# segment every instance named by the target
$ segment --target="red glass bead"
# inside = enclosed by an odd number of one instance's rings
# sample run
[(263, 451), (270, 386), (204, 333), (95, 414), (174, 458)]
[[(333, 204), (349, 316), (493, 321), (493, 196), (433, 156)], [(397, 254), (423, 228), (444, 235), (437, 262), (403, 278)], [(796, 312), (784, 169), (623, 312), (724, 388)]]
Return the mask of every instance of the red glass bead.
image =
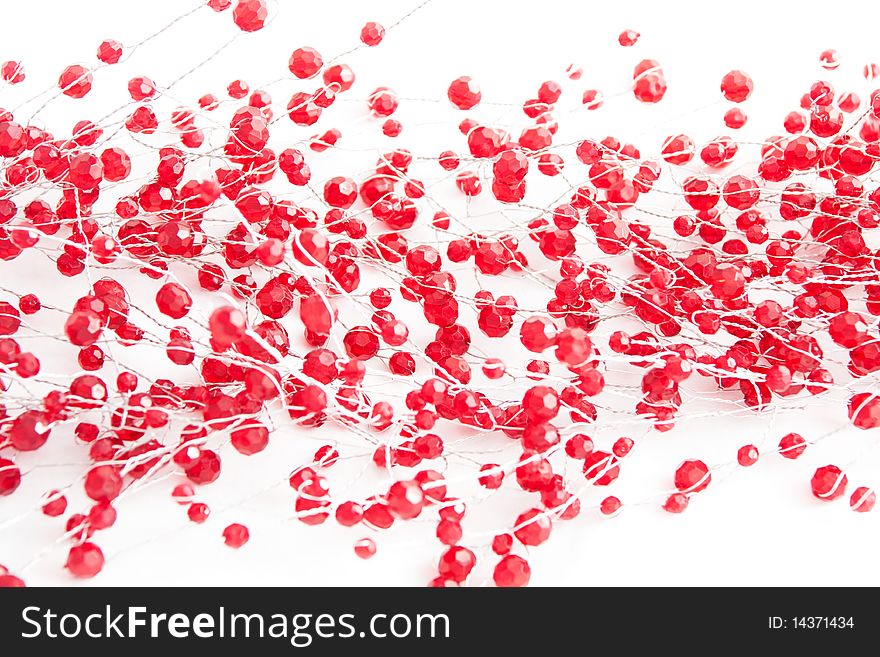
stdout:
[(375, 555), (376, 551), (376, 546), (374, 541), (368, 537), (357, 541), (354, 546), (355, 554), (362, 559), (368, 559)]
[(691, 493), (698, 492), (705, 489), (711, 481), (711, 477), (708, 466), (703, 462), (699, 460), (687, 460), (678, 467), (675, 474), (675, 485), (677, 489), (685, 493)]
[(257, 31), (263, 28), (268, 17), (268, 10), (266, 0), (236, 0), (232, 15), (234, 23), (244, 32), (252, 32)]
[(21, 482), (21, 473), (19, 469), (11, 460), (0, 457), (0, 495), (5, 496), (12, 494), (19, 486)]
[(744, 101), (751, 95), (753, 88), (753, 83), (750, 77), (742, 71), (735, 70), (726, 74), (722, 79), (721, 86), (721, 90), (725, 98), (731, 102), (740, 103)]
[(361, 29), (360, 38), (363, 43), (368, 46), (375, 46), (382, 42), (385, 34), (385, 29), (381, 24), (371, 21), (365, 24)]
[(449, 86), (447, 94), (450, 101), (454, 106), (461, 110), (473, 109), (481, 100), (481, 93), (478, 85), (469, 76), (462, 76), (453, 81)]
[(234, 523), (227, 526), (223, 531), (224, 543), (231, 548), (238, 549), (248, 542), (250, 537), (248, 528), (246, 526), (236, 523)]
[(866, 487), (858, 487), (853, 492), (850, 498), (850, 506), (852, 510), (861, 513), (870, 512), (874, 507), (876, 503), (876, 495), (873, 490)]
[(532, 509), (523, 513), (518, 516), (514, 525), (515, 528), (513, 533), (518, 540), (525, 545), (532, 546), (537, 546), (544, 542), (549, 538), (552, 528), (552, 521), (547, 513), (538, 509)]
[(847, 483), (847, 476), (836, 466), (832, 465), (828, 465), (818, 468), (815, 472), (811, 480), (811, 488), (814, 496), (820, 499), (829, 501), (837, 498), (844, 494)]
[(687, 508), (689, 500), (685, 494), (681, 493), (674, 493), (668, 497), (663, 506), (664, 510), (670, 513), (681, 513)]
[(459, 546), (451, 546), (440, 558), (438, 569), (440, 575), (456, 582), (464, 582), (476, 564), (476, 557), (472, 551), (466, 548)]
[(78, 578), (91, 578), (98, 574), (103, 568), (105, 559), (103, 553), (99, 547), (93, 543), (89, 542), (85, 542), (73, 547), (69, 550), (66, 567), (72, 575)]
[(498, 563), (495, 567), (493, 573), (493, 579), (496, 585), (500, 587), (521, 587), (525, 586), (529, 583), (531, 572), (528, 562), (524, 559), (516, 555), (505, 555)]

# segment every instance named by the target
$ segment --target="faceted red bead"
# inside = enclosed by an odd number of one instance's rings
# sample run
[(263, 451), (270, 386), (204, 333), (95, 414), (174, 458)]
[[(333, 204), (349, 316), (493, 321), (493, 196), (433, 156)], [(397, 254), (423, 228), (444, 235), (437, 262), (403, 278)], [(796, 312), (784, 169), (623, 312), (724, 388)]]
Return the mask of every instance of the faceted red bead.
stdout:
[(234, 523), (227, 526), (223, 531), (223, 536), (225, 544), (231, 548), (238, 549), (248, 542), (250, 537), (248, 528), (245, 526), (238, 523)]
[(478, 85), (469, 76), (463, 76), (456, 79), (450, 84), (447, 94), (450, 101), (457, 109), (466, 110), (475, 107), (481, 101), (481, 93)]
[(746, 467), (753, 465), (757, 462), (759, 455), (758, 449), (753, 445), (743, 445), (737, 452), (737, 460), (740, 465)]
[(110, 39), (108, 39), (101, 42), (97, 52), (97, 58), (105, 64), (117, 64), (122, 57), (123, 51), (122, 45), (117, 41)]
[(494, 568), (493, 575), (493, 579), (496, 585), (500, 587), (523, 587), (527, 585), (530, 579), (531, 571), (528, 562), (524, 559), (516, 555), (505, 555)]
[(102, 328), (102, 322), (99, 315), (89, 310), (72, 312), (65, 323), (65, 333), (72, 344), (79, 346), (87, 346), (92, 344), (97, 341), (101, 334)]
[(224, 307), (216, 310), (210, 315), (209, 325), (212, 339), (221, 347), (226, 347), (231, 345), (245, 334), (246, 324), (244, 315), (237, 309), (230, 307)]
[(100, 548), (96, 545), (90, 542), (85, 542), (70, 549), (66, 563), (66, 567), (72, 575), (78, 578), (90, 578), (95, 576), (103, 569), (104, 563), (104, 555)]
[(441, 555), (438, 567), (438, 571), (442, 577), (450, 579), (456, 582), (464, 582), (476, 564), (476, 557), (472, 551), (466, 548), (459, 546), (453, 546)]
[(99, 502), (109, 502), (116, 498), (122, 490), (123, 481), (116, 467), (108, 465), (101, 465), (93, 468), (86, 474), (85, 483), (85, 492), (92, 499)]
[(73, 98), (82, 98), (91, 90), (93, 79), (91, 72), (83, 66), (79, 65), (71, 65), (64, 69), (59, 78), (58, 85), (64, 94)]
[(687, 493), (691, 493), (698, 492), (705, 489), (711, 481), (711, 477), (708, 466), (703, 462), (699, 460), (686, 460), (677, 469), (675, 473), (675, 485), (678, 490)]
[(547, 512), (536, 509), (531, 509), (518, 516), (514, 525), (514, 534), (519, 541), (525, 545), (532, 546), (540, 545), (548, 539), (552, 530), (552, 522)]
[(735, 70), (728, 73), (722, 78), (721, 85), (721, 90), (725, 98), (732, 102), (739, 103), (744, 101), (751, 95), (753, 88), (753, 83), (750, 77), (742, 71)]
[(620, 468), (615, 457), (607, 452), (599, 450), (595, 450), (587, 454), (584, 460), (583, 470), (585, 477), (595, 485), (602, 486), (608, 485), (615, 480), (619, 476)]
[(291, 56), (289, 62), (289, 69), (298, 79), (307, 79), (312, 77), (320, 71), (323, 65), (323, 59), (318, 51), (310, 47), (300, 47), (295, 50)]
[(880, 397), (867, 393), (857, 393), (850, 398), (848, 405), (849, 418), (856, 427), (866, 430), (880, 427)]
[(264, 27), (268, 14), (267, 4), (265, 0), (237, 0), (232, 15), (234, 23), (244, 32), (251, 32), (260, 30)]
[(355, 554), (362, 559), (368, 559), (375, 555), (376, 551), (376, 544), (371, 538), (365, 538), (357, 541), (354, 546)]
[(813, 495), (820, 499), (828, 501), (835, 499), (844, 494), (847, 483), (847, 476), (836, 466), (832, 465), (828, 465), (818, 468), (815, 472), (811, 480), (811, 488)]
[(844, 312), (834, 316), (829, 322), (828, 327), (829, 334), (836, 344), (849, 349), (856, 347), (867, 339), (867, 326), (864, 320), (859, 314), (852, 312)]
[(157, 293), (156, 298), (156, 303), (158, 308), (161, 313), (175, 319), (179, 319), (187, 315), (192, 306), (192, 299), (188, 292), (181, 286), (175, 283), (171, 282), (162, 286)]
[(385, 33), (385, 29), (381, 24), (371, 21), (365, 24), (361, 29), (360, 38), (363, 43), (368, 46), (375, 46), (381, 43)]
[(852, 510), (861, 513), (870, 512), (874, 507), (876, 503), (876, 495), (874, 491), (866, 487), (858, 487), (853, 492), (850, 499), (850, 506)]
[(230, 439), (233, 446), (238, 452), (247, 455), (251, 455), (259, 452), (267, 447), (269, 440), (269, 432), (267, 427), (258, 421), (252, 420), (243, 420), (230, 434)]
[(12, 494), (19, 486), (21, 482), (21, 473), (19, 469), (11, 460), (0, 457), (0, 496), (6, 496)]
[(664, 510), (670, 513), (681, 513), (687, 508), (689, 500), (686, 494), (680, 493), (674, 493), (668, 497), (663, 506)]
[(48, 439), (50, 432), (50, 423), (45, 413), (34, 410), (28, 410), (16, 417), (12, 422), (8, 437), (13, 447), (20, 451), (32, 451), (41, 447)]
[(390, 488), (387, 497), (387, 504), (389, 509), (394, 516), (401, 519), (411, 519), (417, 517), (421, 513), (424, 502), (424, 493), (418, 483), (414, 481), (397, 481)]

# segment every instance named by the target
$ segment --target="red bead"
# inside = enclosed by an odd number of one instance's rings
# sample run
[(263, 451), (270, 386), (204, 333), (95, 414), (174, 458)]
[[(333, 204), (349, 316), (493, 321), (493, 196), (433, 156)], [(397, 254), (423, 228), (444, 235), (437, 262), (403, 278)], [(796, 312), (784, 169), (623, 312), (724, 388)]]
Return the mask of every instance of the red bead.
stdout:
[(721, 90), (725, 98), (732, 102), (739, 103), (744, 101), (751, 95), (753, 88), (753, 83), (750, 77), (742, 71), (735, 70), (728, 73), (722, 78), (721, 85)]
[(441, 556), (438, 568), (439, 574), (443, 577), (460, 583), (464, 581), (476, 564), (476, 557), (472, 551), (466, 548), (459, 546), (452, 546)]
[(50, 425), (46, 414), (31, 410), (23, 413), (14, 419), (8, 434), (9, 441), (16, 450), (23, 451), (34, 451), (46, 443), (50, 433)]
[(544, 542), (549, 538), (552, 528), (552, 521), (547, 513), (538, 509), (532, 509), (523, 513), (518, 516), (514, 525), (514, 534), (519, 541), (525, 545), (532, 546), (537, 546)]
[[(51, 517), (57, 517), (64, 514), (67, 508), (67, 498), (58, 491), (51, 491), (46, 494), (46, 502), (42, 505), (42, 510), (45, 515)], [(0, 483), (0, 490), (1, 492), (3, 487)], [(0, 473), (0, 477), (2, 477), (2, 473)]]
[(25, 71), (20, 62), (12, 61), (5, 61), (0, 68), (0, 77), (9, 84), (13, 85), (18, 84), (24, 81), (26, 76)]
[(585, 477), (595, 485), (604, 486), (609, 484), (619, 476), (620, 469), (614, 456), (604, 451), (596, 450), (591, 452), (585, 457), (583, 469)]
[(800, 434), (792, 433), (788, 433), (780, 440), (779, 447), (779, 452), (781, 456), (790, 459), (796, 459), (803, 454), (806, 448), (806, 442)]
[(234, 523), (227, 526), (223, 531), (223, 536), (225, 544), (231, 548), (238, 549), (248, 542), (250, 537), (248, 528), (246, 526), (236, 523)]
[(674, 493), (668, 497), (663, 506), (664, 510), (670, 513), (681, 513), (688, 507), (688, 497), (682, 493)]
[(21, 474), (19, 469), (11, 460), (0, 457), (0, 495), (5, 496), (12, 494), (19, 486), (21, 482)]
[(866, 393), (858, 393), (850, 398), (848, 405), (849, 416), (853, 424), (857, 427), (865, 430), (880, 427), (880, 397)]
[(835, 499), (844, 494), (847, 483), (847, 476), (836, 466), (832, 465), (828, 465), (818, 468), (815, 472), (811, 480), (811, 488), (814, 496), (820, 499), (828, 501)]
[(602, 500), (600, 504), (600, 512), (606, 516), (612, 516), (618, 513), (622, 505), (622, 504), (618, 498), (614, 496), (609, 496)]
[(340, 504), (335, 513), (335, 517), (340, 525), (348, 527), (358, 524), (363, 518), (364, 514), (363, 507), (359, 504), (350, 501)]
[(205, 522), (210, 514), (210, 509), (206, 504), (198, 502), (190, 505), (187, 510), (187, 515), (192, 522), (199, 524)]
[(424, 502), (424, 494), (419, 484), (414, 481), (400, 481), (394, 483), (390, 488), (387, 497), (387, 504), (390, 511), (395, 517), (403, 519), (411, 519), (417, 517), (421, 513)]
[(867, 339), (867, 326), (863, 318), (855, 312), (844, 312), (833, 317), (828, 324), (828, 328), (829, 334), (836, 344), (849, 349), (856, 347)]
[(358, 188), (354, 181), (348, 178), (340, 177), (335, 177), (326, 182), (324, 188), (324, 197), (328, 204), (333, 207), (345, 209), (351, 207), (357, 198), (358, 192)]
[(618, 37), (618, 41), (621, 46), (628, 47), (635, 45), (639, 38), (640, 34), (634, 30), (628, 29), (620, 33)]
[(192, 299), (188, 292), (181, 286), (175, 283), (167, 283), (158, 290), (156, 297), (156, 305), (161, 313), (175, 319), (179, 319), (187, 315), (192, 305)]
[(453, 81), (449, 86), (447, 94), (450, 101), (457, 108), (463, 110), (471, 109), (477, 105), (481, 99), (481, 93), (478, 85), (469, 76), (462, 76)]
[(312, 77), (320, 71), (323, 65), (323, 59), (318, 51), (310, 47), (300, 47), (295, 50), (291, 56), (289, 62), (289, 69), (298, 79), (307, 79)]
[(852, 510), (861, 513), (870, 512), (874, 508), (876, 501), (876, 495), (873, 490), (866, 487), (858, 487), (853, 492), (850, 499), (850, 506)]
[(229, 307), (223, 307), (213, 312), (210, 318), (209, 324), (212, 338), (219, 346), (229, 346), (244, 335), (246, 325), (244, 315), (236, 309)]
[(74, 98), (82, 98), (91, 90), (93, 79), (91, 72), (83, 66), (79, 65), (71, 65), (64, 69), (59, 78), (58, 86), (65, 95)]
[(105, 64), (115, 64), (119, 62), (123, 53), (122, 45), (117, 41), (110, 39), (108, 39), (101, 42), (97, 52), (97, 58)]
[(232, 13), (234, 23), (244, 32), (251, 32), (260, 30), (264, 27), (268, 14), (268, 9), (265, 0), (237, 0)]
[(493, 579), (496, 585), (500, 587), (523, 587), (527, 585), (530, 579), (531, 571), (528, 562), (524, 559), (516, 555), (508, 555), (503, 557), (495, 567), (493, 574)]
[(104, 563), (104, 555), (100, 548), (96, 545), (90, 542), (85, 542), (70, 549), (66, 563), (66, 567), (72, 575), (78, 578), (90, 578), (95, 576), (103, 569)]
[(455, 545), (461, 540), (463, 533), (461, 525), (457, 522), (443, 519), (437, 524), (436, 535), (439, 541), (445, 545)]
[(698, 492), (705, 489), (711, 481), (711, 477), (708, 466), (703, 462), (699, 460), (686, 460), (677, 469), (675, 475), (675, 485), (678, 490), (687, 493), (691, 493)]
[(262, 423), (252, 420), (245, 420), (230, 433), (231, 442), (234, 448), (239, 452), (246, 455), (251, 455), (259, 452), (267, 447), (269, 440), (269, 431)]
[(101, 465), (93, 468), (87, 473), (84, 486), (86, 494), (92, 499), (99, 502), (109, 502), (116, 498), (122, 490), (123, 481), (116, 467), (108, 465)]
[(376, 546), (374, 541), (368, 537), (357, 541), (354, 546), (355, 554), (362, 559), (368, 559), (375, 555), (376, 551)]
[(95, 313), (91, 311), (86, 310), (84, 311), (77, 311), (71, 314), (65, 323), (65, 333), (72, 344), (79, 346), (87, 346), (92, 344), (101, 336), (102, 326), (101, 318)]
[(758, 449), (753, 445), (743, 445), (737, 452), (737, 460), (740, 466), (747, 467), (753, 465), (757, 462), (759, 455)]
[(385, 34), (385, 29), (381, 24), (371, 21), (365, 24), (361, 29), (360, 38), (363, 43), (368, 46), (375, 46), (382, 42)]

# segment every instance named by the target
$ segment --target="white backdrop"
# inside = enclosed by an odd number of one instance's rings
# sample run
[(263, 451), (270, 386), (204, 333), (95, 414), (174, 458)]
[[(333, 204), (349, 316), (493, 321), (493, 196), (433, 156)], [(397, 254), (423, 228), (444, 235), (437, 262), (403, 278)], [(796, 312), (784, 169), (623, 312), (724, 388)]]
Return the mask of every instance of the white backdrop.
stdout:
[[(519, 105), (547, 78), (565, 82), (559, 120), (571, 136), (600, 138), (611, 133), (655, 153), (666, 135), (685, 130), (698, 141), (727, 132), (717, 86), (723, 74), (734, 67), (748, 71), (756, 81), (747, 134), (760, 138), (782, 132), (781, 119), (815, 78), (831, 79), (840, 92), (851, 88), (865, 98), (872, 88), (860, 77), (863, 64), (880, 59), (876, 43), (877, 10), (854, 0), (834, 3), (835, 17), (788, 4), (747, 1), (732, 3), (626, 1), (613, 3), (434, 1), (391, 30), (380, 48), (361, 49), (345, 58), (359, 76), (348, 100), (362, 100), (378, 84), (395, 88), (402, 98), (403, 145), (432, 155), (456, 133), (432, 131), (433, 99), (443, 101), (448, 81), (466, 73), (481, 83), (486, 113), (513, 122)], [(610, 494), (647, 503), (628, 505), (620, 516), (606, 520), (593, 510), (568, 523), (557, 523), (552, 539), (530, 555), (534, 585), (739, 584), (878, 584), (878, 512), (856, 515), (845, 503), (821, 504), (809, 494), (809, 478), (815, 467), (831, 462), (848, 465), (851, 486), (880, 484), (875, 436), (847, 429), (814, 446), (796, 463), (770, 454), (753, 468), (719, 470), (708, 490), (695, 497), (686, 513), (673, 517), (645, 494), (668, 490), (673, 469), (684, 457), (697, 456), (713, 464), (732, 460), (740, 444), (774, 444), (789, 430), (814, 438), (847, 425), (842, 395), (836, 404), (820, 404), (778, 418), (707, 418), (689, 421), (674, 432), (640, 439), (627, 467), (639, 475), (621, 478)], [(422, 584), (431, 578), (439, 547), (427, 520), (377, 536), (378, 554), (367, 563), (354, 556), (352, 542), (366, 534), (333, 526), (306, 527), (292, 519), (292, 495), (283, 480), (291, 465), (282, 447), (248, 459), (228, 457), (221, 482), (203, 491), (215, 514), (205, 526), (188, 523), (182, 509), (168, 501), (169, 482), (161, 482), (126, 501), (117, 525), (99, 537), (110, 560), (95, 584), (255, 584), (259, 585)], [(416, 6), (417, 0), (374, 2), (277, 0), (273, 24), (255, 35), (239, 35), (228, 13), (200, 12), (134, 53), (125, 71), (103, 70), (87, 100), (52, 102), (39, 116), (59, 133), (81, 118), (98, 119), (101, 110), (122, 104), (126, 77), (141, 72), (165, 86), (234, 37), (232, 45), (172, 89), (174, 97), (191, 104), (208, 90), (222, 97), (227, 82), (243, 76), (254, 88), (287, 75), (287, 55), (299, 45), (312, 45), (328, 57), (356, 46), (361, 24), (372, 19), (389, 26)], [(196, 3), (180, 0), (137, 2), (32, 0), (5, 4), (0, 59), (22, 60), (29, 83), (0, 90), (0, 106), (13, 107), (56, 80), (61, 68), (76, 61), (91, 61), (102, 38), (115, 38), (127, 45), (141, 40)], [(62, 529), (59, 522), (33, 515), (14, 523), (46, 489), (58, 486), (60, 468), (31, 470), (17, 495), (0, 501), (0, 561), (15, 571), (46, 549), (24, 574), (30, 583), (74, 583), (61, 568), (66, 550), (53, 544)], [(634, 63), (647, 56), (661, 61), (669, 84), (668, 96), (658, 107), (642, 107), (628, 97), (609, 98), (604, 112), (576, 112), (581, 90), (595, 86), (610, 96), (626, 90)], [(252, 541), (238, 552), (222, 546), (221, 529), (234, 520), (249, 525)], [(819, 68), (819, 52), (832, 47), (839, 49), (844, 64), (832, 74)], [(635, 48), (621, 49), (615, 38), (626, 27), (643, 34)], [(0, 268), (5, 287), (25, 275), (14, 261)], [(82, 453), (55, 447), (59, 464), (84, 458)], [(566, 67), (574, 62), (585, 70), (579, 83), (565, 80)], [(408, 120), (420, 125), (407, 140)]]

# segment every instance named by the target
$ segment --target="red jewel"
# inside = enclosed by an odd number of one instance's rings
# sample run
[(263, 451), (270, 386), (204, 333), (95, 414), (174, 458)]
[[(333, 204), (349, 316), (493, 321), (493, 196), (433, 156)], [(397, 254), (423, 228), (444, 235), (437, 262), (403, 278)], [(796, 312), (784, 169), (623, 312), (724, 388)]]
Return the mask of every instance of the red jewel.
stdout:
[(743, 445), (737, 452), (737, 460), (740, 465), (746, 467), (753, 465), (757, 462), (759, 455), (758, 449), (753, 445)]
[(687, 508), (689, 500), (685, 494), (681, 493), (674, 493), (668, 497), (663, 505), (663, 509), (670, 513), (681, 513)]
[(259, 30), (263, 28), (268, 16), (268, 10), (266, 0), (237, 0), (233, 9), (232, 17), (234, 22), (242, 31), (251, 32)]
[(698, 492), (705, 489), (711, 481), (711, 475), (706, 464), (699, 460), (689, 460), (682, 463), (677, 469), (675, 475), (675, 485), (678, 490), (687, 493), (691, 493)]
[(375, 46), (382, 42), (385, 34), (385, 28), (380, 24), (372, 21), (367, 23), (361, 28), (360, 38), (363, 43), (368, 46)]
[(493, 572), (493, 579), (496, 585), (500, 587), (521, 587), (525, 586), (529, 583), (531, 572), (528, 562), (524, 559), (516, 555), (506, 555), (498, 562)]
[(79, 578), (90, 578), (95, 576), (103, 569), (105, 558), (101, 549), (96, 545), (90, 542), (85, 542), (70, 549), (66, 563), (66, 567), (73, 576)]
[(831, 465), (827, 465), (817, 469), (811, 480), (811, 488), (814, 496), (820, 499), (829, 501), (837, 498), (844, 494), (847, 483), (847, 477), (837, 466)]
[(375, 555), (376, 551), (376, 546), (374, 541), (368, 537), (357, 541), (354, 546), (354, 550), (357, 556), (363, 559), (368, 559)]
[(236, 523), (234, 523), (227, 526), (223, 531), (223, 536), (225, 544), (230, 547), (237, 549), (247, 543), (250, 537), (248, 528), (243, 525)]
[(870, 512), (874, 508), (876, 501), (876, 495), (873, 490), (865, 487), (858, 487), (853, 492), (850, 498), (850, 506), (852, 510), (861, 513)]
[(800, 434), (793, 433), (789, 433), (780, 440), (779, 447), (779, 452), (781, 456), (790, 459), (795, 459), (802, 455), (806, 448), (806, 442)]
[(451, 103), (459, 109), (464, 110), (470, 109), (476, 106), (481, 100), (481, 93), (479, 88), (475, 82), (468, 76), (462, 76), (451, 83), (448, 90), (448, 97)]
[(440, 558), (438, 569), (441, 576), (452, 580), (456, 582), (463, 582), (467, 577), (476, 564), (476, 557), (472, 551), (466, 548), (459, 546), (452, 546)]

